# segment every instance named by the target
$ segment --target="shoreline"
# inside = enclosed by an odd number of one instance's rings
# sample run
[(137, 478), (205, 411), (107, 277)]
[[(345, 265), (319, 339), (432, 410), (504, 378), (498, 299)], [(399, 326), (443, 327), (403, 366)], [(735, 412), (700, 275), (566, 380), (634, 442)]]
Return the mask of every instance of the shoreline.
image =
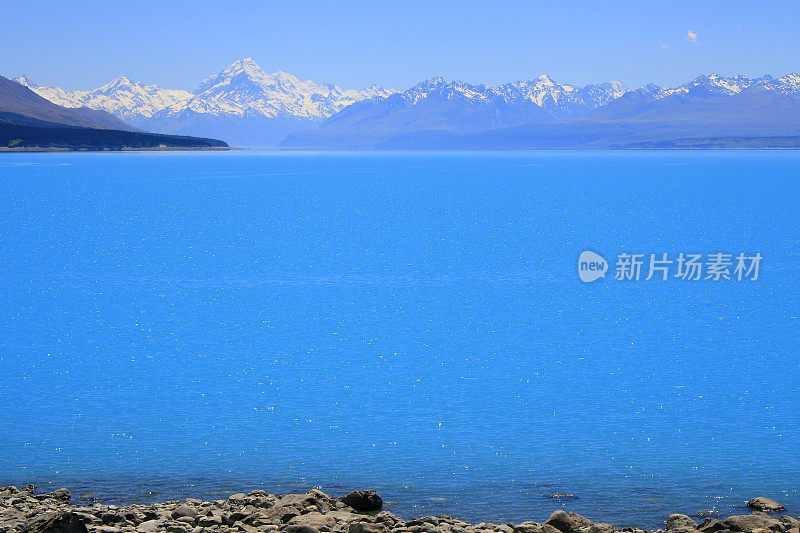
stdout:
[(78, 152), (82, 153), (111, 152), (130, 152), (134, 151), (151, 152), (180, 151), (221, 151), (240, 150), (240, 148), (232, 147), (224, 147), (211, 146), (207, 147), (149, 147), (145, 148), (129, 147), (125, 147), (117, 149), (98, 149), (94, 150), (57, 147), (17, 147), (13, 148), (5, 147), (0, 147), (0, 153), (14, 153), (25, 152), (29, 153), (46, 152)]
[(206, 501), (192, 498), (154, 503), (121, 505), (72, 505), (70, 491), (65, 488), (40, 494), (32, 484), (20, 489), (16, 487), (0, 487), (0, 531), (12, 533), (204, 533), (457, 533), (800, 533), (800, 519), (787, 513), (779, 502), (759, 497), (746, 502), (752, 513), (730, 516), (724, 519), (708, 518), (699, 523), (686, 514), (672, 514), (666, 519), (664, 528), (652, 529), (597, 523), (576, 513), (557, 510), (544, 522), (525, 521), (518, 523), (472, 523), (447, 515), (404, 519), (383, 508), (383, 499), (373, 490), (358, 490), (336, 499), (316, 489), (304, 494), (274, 495), (262, 490), (234, 494), (225, 499)]
[(479, 148), (457, 149), (419, 148), (397, 149), (356, 149), (282, 147), (221, 147), (217, 146), (197, 147), (127, 147), (111, 149), (92, 149), (56, 147), (16, 147), (12, 148), (0, 146), (0, 153), (38, 153), (61, 152), (67, 153), (150, 152), (189, 151), (266, 151), (278, 153), (295, 154), (308, 152), (319, 153), (401, 153), (416, 152), (425, 153), (446, 152), (450, 153), (487, 152), (579, 152), (583, 153), (602, 152), (708, 152), (721, 151), (743, 152), (747, 151), (792, 152), (800, 151), (800, 147), (639, 147), (617, 148)]

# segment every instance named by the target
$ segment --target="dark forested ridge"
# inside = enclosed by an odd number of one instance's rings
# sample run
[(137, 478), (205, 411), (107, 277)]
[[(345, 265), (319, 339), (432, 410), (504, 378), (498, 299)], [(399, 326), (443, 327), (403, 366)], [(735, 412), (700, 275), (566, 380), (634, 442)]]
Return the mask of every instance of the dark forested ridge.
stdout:
[(167, 148), (225, 148), (229, 146), (224, 142), (217, 140), (183, 136), (176, 136), (138, 132), (57, 126), (34, 126), (4, 122), (0, 119), (0, 147), (17, 148), (63, 148), (77, 150), (109, 150)]

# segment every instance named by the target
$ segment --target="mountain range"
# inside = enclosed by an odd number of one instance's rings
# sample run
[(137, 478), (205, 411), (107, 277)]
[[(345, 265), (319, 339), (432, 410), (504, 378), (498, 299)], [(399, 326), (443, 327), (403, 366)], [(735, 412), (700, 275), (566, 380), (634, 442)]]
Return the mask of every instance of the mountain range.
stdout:
[(26, 87), (10, 79), (0, 76), (0, 150), (40, 150), (44, 149), (101, 150), (179, 148), (226, 148), (227, 144), (219, 140), (148, 133), (133, 127), (105, 111), (81, 107), (68, 108), (60, 106), (38, 95)]
[(353, 149), (511, 149), (534, 148), (546, 149), (579, 148), (604, 149), (645, 148), (779, 147), (800, 146), (800, 76), (792, 74), (778, 78), (768, 76), (752, 79), (741, 76), (727, 77), (711, 74), (674, 88), (664, 88), (652, 84), (630, 91), (615, 82), (576, 88), (560, 85), (543, 76), (533, 82), (508, 84), (493, 88), (434, 79), (380, 100), (373, 99), (354, 104), (336, 114), (313, 130), (289, 135), (282, 144), (289, 147)]
[(228, 66), (219, 73), (204, 79), (194, 91), (165, 89), (120, 77), (97, 89), (86, 91), (68, 91), (55, 87), (39, 86), (25, 75), (16, 80), (46, 99), (63, 106), (75, 108), (84, 106), (109, 112), (132, 125), (145, 130), (170, 134), (209, 136), (224, 139), (240, 146), (274, 146), (289, 133), (309, 129), (354, 102), (375, 97), (384, 97), (395, 92), (374, 86), (361, 90), (343, 89), (335, 85), (304, 81), (284, 72), (266, 73), (249, 57)]
[(780, 78), (704, 75), (672, 89), (651, 84), (631, 91), (616, 80), (580, 87), (559, 83), (544, 75), (531, 80), (506, 83), (496, 87), (432, 78), (403, 91), (374, 86), (361, 90), (347, 90), (334, 85), (304, 81), (284, 72), (267, 73), (248, 57), (203, 80), (195, 90), (168, 89), (120, 78), (92, 91), (66, 91), (56, 87), (38, 86), (25, 76), (17, 80), (51, 102), (71, 108), (86, 107), (106, 111), (135, 127), (151, 131), (217, 137), (240, 146), (280, 146), (298, 148), (370, 149), (382, 148), (642, 148), (646, 147), (785, 146), (800, 134), (800, 76), (794, 73)]

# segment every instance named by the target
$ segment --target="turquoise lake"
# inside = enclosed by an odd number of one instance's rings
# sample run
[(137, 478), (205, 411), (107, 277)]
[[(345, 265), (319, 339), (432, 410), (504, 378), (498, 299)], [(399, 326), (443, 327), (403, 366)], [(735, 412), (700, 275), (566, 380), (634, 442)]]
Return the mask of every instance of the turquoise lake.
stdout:
[[(467, 152), (301, 153), (236, 151), (188, 153), (0, 153), (0, 485), (68, 486), (78, 498), (117, 502), (190, 496), (219, 498), (241, 490), (302, 491), (315, 487), (336, 496), (355, 488), (375, 488), (400, 517), (445, 513), (475, 521), (542, 521), (559, 507), (611, 524), (659, 525), (670, 512), (738, 512), (746, 499), (764, 494), (798, 514), (800, 499), (800, 152)], [(712, 253), (762, 255), (758, 279), (722, 280), (645, 279), (649, 254)], [(578, 255), (592, 249), (611, 263), (606, 278), (585, 284), (578, 278)], [(619, 253), (645, 254), (641, 280), (613, 279)], [(544, 495), (571, 492), (577, 499), (561, 502)]]

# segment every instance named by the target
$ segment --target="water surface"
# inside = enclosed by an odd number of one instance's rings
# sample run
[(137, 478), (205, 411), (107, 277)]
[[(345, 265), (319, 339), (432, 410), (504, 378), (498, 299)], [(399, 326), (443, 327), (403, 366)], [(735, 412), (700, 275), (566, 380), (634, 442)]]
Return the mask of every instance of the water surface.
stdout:
[[(335, 496), (362, 486), (376, 488), (401, 516), (447, 513), (473, 520), (542, 520), (561, 506), (615, 524), (657, 525), (671, 511), (736, 513), (744, 500), (760, 495), (772, 496), (797, 513), (800, 508), (800, 333), (799, 327), (800, 152), (540, 152), (312, 153), (99, 153), (1, 154), (0, 169), (0, 483), (68, 486), (78, 493), (112, 501), (220, 496), (256, 487), (278, 492), (319, 487)], [(617, 253), (761, 253), (764, 257), (758, 282), (579, 282), (576, 258), (587, 247), (613, 259)], [(556, 492), (576, 494), (580, 499), (562, 503), (541, 497)]]

